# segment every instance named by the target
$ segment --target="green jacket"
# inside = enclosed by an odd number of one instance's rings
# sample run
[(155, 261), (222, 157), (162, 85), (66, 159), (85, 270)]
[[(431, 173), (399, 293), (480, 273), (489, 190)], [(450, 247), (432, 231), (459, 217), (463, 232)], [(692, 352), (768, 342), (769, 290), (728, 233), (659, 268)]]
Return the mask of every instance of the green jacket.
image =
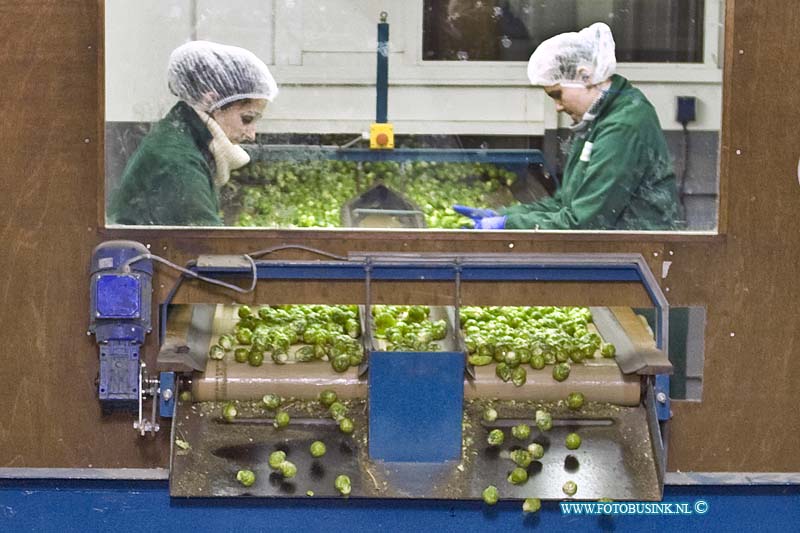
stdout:
[(600, 105), (595, 120), (584, 130), (575, 134), (567, 158), (562, 184), (555, 194), (531, 204), (518, 205), (499, 211), (507, 217), (505, 227), (511, 229), (582, 229), (609, 230), (669, 230), (677, 227), (681, 219), (675, 178), (667, 145), (654, 108), (642, 93), (621, 76), (614, 75), (606, 98)]
[(219, 214), (219, 200), (213, 184), (213, 157), (207, 148), (213, 136), (195, 111), (184, 102), (179, 102), (169, 112), (143, 139), (137, 150), (129, 160), (123, 173), (120, 187), (113, 197), (107, 214), (110, 223), (136, 225), (189, 225), (218, 226), (223, 224)]

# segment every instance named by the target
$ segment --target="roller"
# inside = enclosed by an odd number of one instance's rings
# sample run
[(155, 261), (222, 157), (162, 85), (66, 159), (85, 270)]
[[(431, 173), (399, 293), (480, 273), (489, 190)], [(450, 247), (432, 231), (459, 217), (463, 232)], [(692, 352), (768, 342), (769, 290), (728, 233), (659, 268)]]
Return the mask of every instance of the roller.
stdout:
[[(356, 367), (342, 373), (334, 373), (327, 362), (314, 362), (279, 365), (265, 362), (261, 367), (210, 360), (206, 373), (196, 373), (192, 385), (193, 400), (200, 401), (255, 400), (268, 393), (304, 399), (315, 399), (323, 389), (334, 390), (341, 399), (364, 398), (368, 393), (368, 381), (358, 377)], [(553, 380), (549, 367), (540, 371), (529, 369), (526, 383), (521, 388), (501, 381), (495, 376), (494, 366), (476, 367), (475, 380), (465, 380), (464, 394), (466, 399), (493, 398), (504, 400), (533, 400), (548, 401), (563, 400), (572, 392), (582, 392), (587, 400), (629, 406), (639, 405), (640, 396), (640, 381), (637, 375), (626, 376), (621, 373), (614, 362), (601, 362), (582, 365), (573, 365), (569, 378), (563, 382)]]

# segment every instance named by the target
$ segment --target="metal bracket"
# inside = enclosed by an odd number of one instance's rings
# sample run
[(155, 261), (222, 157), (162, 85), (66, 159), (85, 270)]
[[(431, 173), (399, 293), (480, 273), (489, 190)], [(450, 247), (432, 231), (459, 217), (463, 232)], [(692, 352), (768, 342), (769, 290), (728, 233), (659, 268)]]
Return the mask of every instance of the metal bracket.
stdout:
[[(160, 427), (156, 419), (156, 409), (157, 403), (156, 399), (158, 395), (159, 380), (155, 379), (148, 379), (147, 374), (146, 365), (143, 361), (140, 365), (139, 380), (139, 388), (140, 392), (138, 402), (138, 420), (133, 423), (134, 430), (135, 428), (143, 438), (148, 432), (153, 436), (159, 431)], [(146, 396), (152, 397), (150, 420), (144, 418), (143, 401)]]

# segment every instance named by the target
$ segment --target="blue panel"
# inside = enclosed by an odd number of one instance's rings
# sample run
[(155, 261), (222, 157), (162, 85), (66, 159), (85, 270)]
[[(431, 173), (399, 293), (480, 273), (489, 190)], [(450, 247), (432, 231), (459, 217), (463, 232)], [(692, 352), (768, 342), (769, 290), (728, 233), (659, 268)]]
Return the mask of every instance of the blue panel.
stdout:
[(100, 345), (100, 362), (98, 392), (99, 399), (106, 407), (115, 408), (134, 408), (138, 405), (139, 391), (138, 385), (139, 373), (139, 345), (126, 341), (112, 341)]
[[(176, 400), (175, 373), (173, 372), (160, 372), (160, 379), (159, 412), (159, 416), (166, 418), (173, 418)], [(165, 399), (165, 395), (166, 391), (171, 391), (168, 395), (169, 399)]]
[(301, 530), (306, 533), (342, 530), (351, 533), (386, 531), (403, 531), (449, 533), (535, 531), (615, 531), (619, 532), (712, 531), (796, 531), (800, 518), (800, 486), (665, 486), (664, 501), (674, 503), (706, 501), (708, 509), (704, 514), (670, 515), (564, 516), (557, 502), (544, 502), (541, 511), (533, 515), (522, 514), (519, 501), (501, 501), (492, 508), (478, 501), (377, 500), (302, 498), (289, 499), (225, 498), (183, 500), (169, 498), (167, 482), (58, 480), (47, 481), (10, 479), (0, 481), (0, 530), (19, 532), (142, 532), (143, 516), (148, 529), (166, 531), (257, 531), (284, 532)]
[(369, 360), (369, 454), (374, 459), (387, 461), (410, 462), (442, 462), (461, 458), (463, 399), (464, 355), (458, 352), (371, 352)]
[[(642, 281), (636, 264), (624, 265), (614, 264), (580, 265), (517, 264), (507, 265), (458, 265), (453, 264), (423, 265), (409, 263), (400, 265), (396, 264), (376, 264), (371, 266), (371, 277), (375, 280), (394, 280), (398, 281), (425, 280), (445, 281), (455, 280), (456, 268), (460, 269), (462, 281), (578, 281), (627, 282)], [(257, 270), (259, 279), (334, 279), (361, 280), (366, 278), (365, 265), (360, 263), (326, 262), (304, 263), (290, 263), (257, 261)], [(203, 274), (220, 275), (246, 275), (250, 273), (250, 268), (209, 267), (194, 267), (196, 271)]]
[(394, 161), (400, 163), (414, 161), (421, 161), (447, 163), (487, 163), (501, 165), (512, 165), (545, 164), (541, 150), (507, 149), (424, 149), (400, 148), (393, 150), (346, 149), (312, 146), (276, 146), (250, 145), (247, 150), (253, 153), (253, 159), (259, 161), (290, 160), (300, 161), (319, 160), (366, 161)]
[(140, 318), (140, 281), (135, 277), (130, 275), (106, 274), (98, 277), (96, 289), (96, 317), (100, 319), (129, 318)]

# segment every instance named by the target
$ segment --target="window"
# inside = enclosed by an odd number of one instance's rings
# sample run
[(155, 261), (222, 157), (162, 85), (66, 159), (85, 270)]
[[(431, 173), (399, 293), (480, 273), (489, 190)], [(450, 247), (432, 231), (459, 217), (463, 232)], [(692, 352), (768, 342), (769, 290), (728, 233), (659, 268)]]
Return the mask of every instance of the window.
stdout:
[(703, 62), (703, 44), (704, 4), (701, 0), (425, 0), (423, 22), (423, 56), (424, 60), (515, 61), (526, 61), (541, 42), (560, 33), (577, 30), (596, 22), (605, 22), (611, 27), (617, 45), (617, 61), (622, 62), (665, 62), (698, 63)]

